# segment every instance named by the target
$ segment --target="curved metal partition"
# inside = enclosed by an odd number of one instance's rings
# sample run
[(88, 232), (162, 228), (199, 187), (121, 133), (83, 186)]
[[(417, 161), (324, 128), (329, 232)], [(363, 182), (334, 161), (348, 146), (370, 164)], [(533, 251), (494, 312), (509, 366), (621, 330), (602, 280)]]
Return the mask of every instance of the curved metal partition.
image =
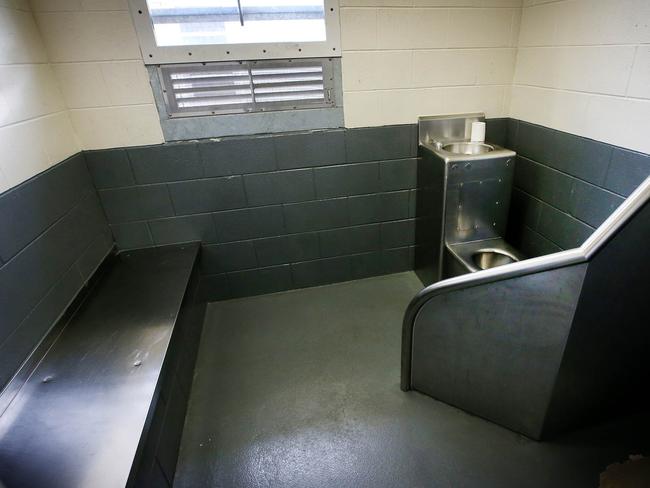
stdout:
[(650, 286), (650, 183), (650, 177), (578, 248), (506, 265), (437, 282), (423, 289), (410, 303), (403, 321), (401, 386), (404, 391), (414, 389), (536, 439), (542, 439), (608, 413), (619, 404), (621, 394), (641, 400), (639, 385), (647, 380), (647, 352), (650, 345), (650, 324), (646, 313)]

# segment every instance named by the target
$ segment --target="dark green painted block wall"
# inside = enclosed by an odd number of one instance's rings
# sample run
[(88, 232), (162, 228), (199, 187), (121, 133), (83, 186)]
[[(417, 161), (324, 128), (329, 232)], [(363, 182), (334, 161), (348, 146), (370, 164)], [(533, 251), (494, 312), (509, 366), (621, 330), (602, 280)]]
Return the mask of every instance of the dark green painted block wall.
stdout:
[(113, 240), (83, 155), (79, 153), (0, 195), (0, 390), (8, 382), (19, 367), (88, 281), (113, 245)]
[(573, 248), (582, 244), (611, 214), (650, 173), (650, 156), (578, 136), (521, 121), (510, 119), (501, 119), (499, 132), (505, 146), (517, 151), (514, 186), (508, 227), (507, 240), (531, 257)]
[[(215, 300), (317, 285), (412, 269), (415, 244), (417, 125), (405, 125), (371, 128), (330, 130), (171, 143), (153, 147), (127, 148), (85, 152), (87, 161), (118, 247), (131, 248), (199, 240), (203, 243), (202, 292), (206, 299)], [(488, 119), (487, 140), (518, 151), (507, 239), (530, 257), (579, 246), (650, 172), (650, 157), (588, 139), (512, 119)]]
[(417, 138), (415, 125), (320, 131), (174, 143), (150, 147), (91, 151), (86, 153), (88, 165), (119, 248), (131, 248), (199, 240), (203, 243), (201, 266), (203, 298), (213, 300), (299, 288), (413, 269)]

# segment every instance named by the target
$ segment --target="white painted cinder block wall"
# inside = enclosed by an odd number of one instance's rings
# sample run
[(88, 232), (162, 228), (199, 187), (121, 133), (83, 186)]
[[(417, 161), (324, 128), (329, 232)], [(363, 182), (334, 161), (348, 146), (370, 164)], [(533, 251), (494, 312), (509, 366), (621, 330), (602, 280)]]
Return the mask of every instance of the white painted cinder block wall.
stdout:
[[(341, 0), (345, 124), (349, 127), (412, 123), (421, 115), (483, 110), (490, 117), (510, 116), (650, 153), (650, 4), (649, 0), (522, 0), (490, 0)], [(126, 0), (31, 0), (32, 13), (26, 0), (0, 0), (0, 67), (12, 76), (0, 76), (0, 191), (17, 184), (79, 150), (161, 143), (163, 136)]]
[(53, 71), (49, 64), (45, 48), (28, 4), (26, 0), (0, 0), (0, 193), (15, 186), (79, 151), (80, 145), (77, 140)]
[(557, 129), (647, 153), (650, 153), (650, 0), (524, 0), (516, 66), (511, 95), (510, 116)]
[(142, 60), (138, 42), (128, 8), (127, 0), (31, 0), (34, 16), (44, 40), (49, 58), (62, 90), (72, 123), (84, 149), (98, 149), (112, 147), (154, 144), (163, 142), (162, 132), (147, 73)]
[(489, 117), (504, 117), (508, 112), (510, 87), (514, 70), (522, 0), (341, 0), (342, 62), (345, 122), (348, 127), (414, 123), (419, 115), (481, 111)]
[[(341, 7), (345, 123), (347, 127), (413, 123), (418, 115), (483, 110), (490, 117), (506, 116), (509, 103), (509, 90), (514, 70), (521, 0), (342, 0)], [(159, 121), (129, 15), (127, 0), (32, 0), (32, 6), (74, 125), (83, 147), (89, 149), (158, 143), (163, 141)]]

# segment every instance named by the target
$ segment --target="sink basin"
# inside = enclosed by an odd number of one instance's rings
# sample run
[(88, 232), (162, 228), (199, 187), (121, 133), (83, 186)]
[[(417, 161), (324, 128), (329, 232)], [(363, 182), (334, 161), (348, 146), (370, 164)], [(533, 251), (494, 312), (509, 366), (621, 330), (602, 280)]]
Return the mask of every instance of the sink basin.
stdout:
[(484, 143), (472, 142), (457, 142), (455, 143), (450, 143), (442, 145), (441, 149), (445, 151), (458, 154), (471, 155), (483, 154), (488, 153), (494, 150), (493, 146)]
[(515, 152), (501, 147), (497, 145), (484, 142), (472, 142), (468, 140), (454, 140), (450, 139), (436, 140), (430, 138), (424, 142), (420, 142), (420, 146), (431, 152), (446, 163), (476, 161), (490, 159), (512, 158), (517, 155)]
[(500, 249), (480, 249), (472, 254), (472, 260), (477, 267), (482, 270), (488, 269), (518, 261), (518, 259), (512, 254)]

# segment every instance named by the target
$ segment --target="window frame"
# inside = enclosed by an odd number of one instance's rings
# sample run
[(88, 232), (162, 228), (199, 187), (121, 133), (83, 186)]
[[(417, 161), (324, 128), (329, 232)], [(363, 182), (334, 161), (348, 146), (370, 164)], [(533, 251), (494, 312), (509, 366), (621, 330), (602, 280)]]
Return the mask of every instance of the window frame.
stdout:
[(324, 6), (326, 29), (326, 42), (280, 43), (220, 44), (175, 46), (157, 46), (154, 33), (153, 24), (148, 9), (146, 0), (130, 0), (129, 4), (142, 55), (145, 65), (174, 64), (193, 62), (239, 61), (296, 58), (328, 58), (341, 56), (339, 9), (338, 0), (324, 0)]

